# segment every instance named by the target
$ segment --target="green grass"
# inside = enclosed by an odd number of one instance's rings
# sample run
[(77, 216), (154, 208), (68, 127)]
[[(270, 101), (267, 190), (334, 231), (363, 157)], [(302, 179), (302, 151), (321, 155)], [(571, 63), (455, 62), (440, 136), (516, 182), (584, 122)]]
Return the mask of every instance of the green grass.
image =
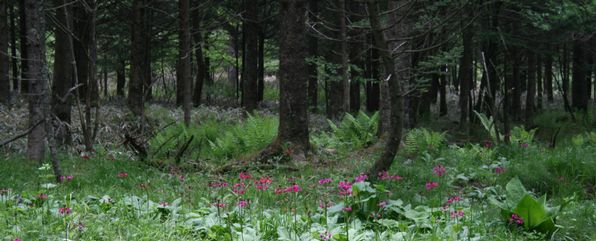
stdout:
[[(74, 178), (51, 189), (43, 189), (41, 185), (52, 181), (47, 170), (39, 170), (40, 165), (15, 156), (0, 161), (0, 189), (5, 190), (0, 197), (0, 240), (20, 239), (25, 240), (174, 240), (321, 240), (321, 234), (331, 233), (331, 240), (495, 240), (594, 240), (596, 236), (596, 206), (594, 200), (594, 185), (596, 178), (596, 148), (592, 145), (568, 145), (551, 149), (540, 143), (533, 143), (526, 147), (515, 145), (487, 148), (472, 143), (461, 146), (439, 145), (431, 151), (421, 149), (415, 153), (400, 152), (388, 175), (401, 176), (401, 180), (384, 180), (373, 184), (366, 182), (353, 184), (351, 197), (338, 195), (340, 181), (353, 182), (358, 175), (369, 167), (379, 153), (374, 152), (364, 155), (348, 150), (341, 154), (326, 154), (327, 164), (307, 164), (298, 172), (276, 169), (264, 171), (246, 167), (251, 179), (242, 180), (237, 173), (214, 175), (204, 171), (183, 171), (175, 167), (165, 170), (155, 169), (129, 157), (124, 150), (101, 150), (87, 161), (76, 155), (60, 155), (65, 174)], [(552, 235), (529, 232), (502, 219), (499, 208), (489, 203), (490, 198), (502, 199), (505, 184), (515, 177), (519, 178), (525, 187), (539, 197), (546, 193), (550, 204), (559, 205), (574, 197), (557, 218), (558, 230)], [(220, 124), (226, 130), (216, 137), (230, 140), (255, 137), (255, 131), (262, 132), (276, 123), (274, 118), (266, 121), (251, 120), (238, 124)], [(228, 149), (223, 148), (221, 159), (211, 165), (251, 150), (239, 148), (232, 141)], [(256, 189), (261, 177), (268, 177), (272, 180), (267, 190)], [(299, 192), (276, 194), (274, 190), (282, 190), (295, 184), (300, 187)], [(440, 165), (446, 168), (445, 174), (439, 177), (432, 169)], [(442, 211), (448, 199), (455, 196), (462, 198)], [(245, 193), (234, 192), (240, 183), (246, 184)], [(64, 207), (70, 207), (73, 213), (60, 215), (59, 210)], [(438, 182), (438, 187), (428, 190), (424, 187), (430, 182)], [(228, 187), (214, 188), (209, 184), (226, 182)], [(332, 183), (320, 185), (319, 180), (331, 177)], [(463, 211), (463, 217), (451, 217), (451, 212)], [(238, 202), (249, 201), (247, 207), (239, 208)], [(49, 195), (46, 200), (39, 200), (40, 193)], [(505, 168), (503, 173), (494, 173), (497, 167)], [(319, 208), (320, 203), (329, 203), (329, 208)], [(342, 209), (348, 206), (353, 210), (348, 212)], [(212, 123), (204, 128), (217, 128)], [(217, 208), (218, 202), (226, 206)]]

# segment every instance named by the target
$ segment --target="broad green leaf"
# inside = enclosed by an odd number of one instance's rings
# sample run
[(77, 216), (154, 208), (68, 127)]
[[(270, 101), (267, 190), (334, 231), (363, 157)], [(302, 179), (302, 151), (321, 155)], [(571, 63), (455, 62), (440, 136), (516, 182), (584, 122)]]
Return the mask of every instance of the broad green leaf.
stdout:
[(512, 178), (514, 179), (510, 180), (506, 186), (507, 194), (507, 203), (509, 207), (514, 207), (521, 201), (524, 196), (528, 194), (528, 193), (521, 182), (518, 178)]
[(514, 212), (524, 219), (524, 227), (528, 229), (536, 228), (538, 226), (547, 219), (547, 214), (544, 206), (529, 194), (526, 194), (518, 204), (514, 211)]

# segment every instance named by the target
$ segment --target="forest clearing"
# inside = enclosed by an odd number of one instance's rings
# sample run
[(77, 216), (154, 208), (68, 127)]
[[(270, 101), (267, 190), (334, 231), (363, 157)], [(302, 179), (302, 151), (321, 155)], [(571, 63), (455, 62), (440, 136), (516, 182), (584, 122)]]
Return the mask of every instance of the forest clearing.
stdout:
[(171, 1), (149, 0), (1, 0), (0, 9), (0, 240), (211, 240), (216, 241), (283, 240), (344, 241), (373, 240), (596, 240), (596, 1), (312, 0), (181, 0)]

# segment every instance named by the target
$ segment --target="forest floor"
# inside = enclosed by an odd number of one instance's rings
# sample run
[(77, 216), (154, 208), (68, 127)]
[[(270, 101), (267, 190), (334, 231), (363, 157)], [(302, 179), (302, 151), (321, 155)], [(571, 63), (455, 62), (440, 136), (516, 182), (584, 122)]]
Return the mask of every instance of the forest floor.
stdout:
[[(331, 129), (323, 117), (314, 114), (311, 141), (317, 146), (309, 162), (287, 165), (265, 170), (260, 166), (247, 165), (238, 170), (224, 173), (217, 172), (220, 167), (266, 146), (276, 134), (276, 116), (266, 111), (246, 118), (240, 110), (203, 107), (193, 110), (194, 126), (166, 125), (180, 119), (182, 114), (179, 110), (151, 104), (147, 112), (155, 125), (153, 135), (147, 138), (150, 156), (142, 160), (124, 145), (121, 136), (136, 125), (117, 104), (102, 107), (102, 123), (94, 152), (84, 152), (82, 146), (75, 146), (59, 155), (65, 174), (63, 184), (54, 183), (49, 167), (23, 160), (24, 140), (20, 140), (0, 150), (0, 240), (166, 240), (544, 240), (596, 240), (596, 136), (593, 117), (572, 122), (559, 113), (547, 113), (536, 118), (537, 132), (519, 127), (513, 132), (511, 145), (493, 142), (480, 128), (471, 130), (477, 137), (460, 140), (461, 133), (442, 132), (453, 129), (452, 123), (435, 124), (409, 131), (394, 165), (388, 173), (380, 173), (378, 182), (363, 174), (381, 152), (383, 145), (375, 137), (376, 115), (359, 114), (345, 119)], [(0, 140), (25, 128), (25, 109), (1, 110)], [(179, 161), (173, 158), (179, 147), (190, 136), (197, 137)], [(561, 131), (556, 147), (551, 148), (548, 140), (556, 127)], [(74, 134), (75, 143), (80, 143), (81, 136)], [(284, 161), (283, 155), (274, 161)]]

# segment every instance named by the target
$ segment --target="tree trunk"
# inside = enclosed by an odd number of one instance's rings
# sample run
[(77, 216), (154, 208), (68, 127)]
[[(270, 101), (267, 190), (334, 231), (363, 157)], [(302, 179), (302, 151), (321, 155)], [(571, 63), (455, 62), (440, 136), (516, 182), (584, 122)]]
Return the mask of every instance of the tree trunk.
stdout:
[(146, 64), (144, 60), (146, 52), (144, 50), (145, 45), (144, 36), (145, 16), (146, 0), (133, 0), (133, 16), (131, 28), (132, 30), (132, 39), (131, 62), (131, 76), (129, 81), (128, 98), (127, 100), (129, 108), (133, 113), (134, 115), (139, 116), (143, 113), (144, 107), (144, 97), (145, 93), (144, 86), (145, 70)]
[(9, 5), (10, 32), (11, 42), (11, 56), (12, 78), (12, 90), (15, 94), (19, 92), (19, 76), (18, 61), (19, 57), (17, 55), (17, 41), (18, 36), (16, 34), (16, 16), (14, 12), (15, 4), (13, 3)]
[[(318, 76), (317, 63), (311, 62), (308, 66), (308, 74), (309, 78), (308, 91), (309, 104), (312, 110), (316, 111), (318, 107)], [(317, 57), (318, 51), (318, 40), (315, 32), (311, 31), (308, 37), (308, 45), (309, 57), (313, 58)], [(308, 16), (309, 18), (309, 22), (315, 22), (317, 17), (318, 11), (318, 4), (319, 0), (309, 0), (309, 12)]]
[(265, 65), (264, 67), (265, 59), (265, 34), (263, 31), (264, 26), (259, 26), (258, 50), (258, 63), (257, 86), (258, 86), (257, 90), (257, 94), (258, 100), (259, 102), (263, 101), (264, 97), (265, 83)]
[(570, 95), (569, 88), (569, 82), (570, 70), (569, 63), (570, 59), (568, 45), (564, 44), (562, 48), (562, 59), (560, 68), (562, 73), (562, 86), (563, 94), (562, 92), (563, 98), (567, 99), (564, 102), (569, 100), (569, 93)]
[(537, 110), (541, 110), (543, 106), (542, 104), (543, 100), (543, 71), (542, 72), (543, 60), (541, 54), (537, 54), (536, 58), (536, 95), (537, 99), (536, 100), (536, 108)]
[(513, 65), (512, 68), (512, 77), (511, 81), (512, 83), (511, 90), (512, 88), (511, 102), (511, 106), (510, 111), (512, 120), (520, 120), (521, 114), (521, 103), (522, 81), (520, 75), (521, 56), (520, 56), (518, 48), (513, 48), (512, 46), (511, 55)]
[(23, 19), (26, 23), (25, 30), (26, 28), (25, 45), (27, 50), (25, 58), (28, 66), (24, 79), (27, 79), (29, 94), (28, 98), (29, 108), (29, 126), (35, 126), (28, 136), (27, 151), (27, 158), (33, 160), (41, 162), (44, 158), (46, 146), (45, 144), (46, 132), (45, 124), (38, 125), (38, 123), (45, 121), (44, 112), (47, 108), (43, 105), (49, 104), (48, 98), (47, 73), (44, 69), (46, 64), (45, 53), (45, 40), (44, 33), (45, 33), (42, 7), (39, 1), (33, 0), (23, 0), (23, 5), (26, 18)]
[(94, 39), (95, 32), (93, 6), (95, 1), (91, 0), (84, 0), (73, 5), (73, 32), (76, 37), (73, 42), (74, 52), (74, 57), (76, 61), (77, 69), (77, 79), (82, 86), (78, 89), (79, 98), (85, 101), (89, 97), (93, 106), (97, 106), (99, 98), (99, 89), (97, 80), (94, 74), (94, 62), (96, 58), (94, 51), (95, 48)]
[(179, 14), (179, 46), (177, 84), (182, 90), (183, 99), (184, 121), (186, 126), (190, 126), (190, 114), (192, 102), (191, 90), (192, 86), (191, 71), (191, 60), (192, 56), (191, 47), (190, 24), (190, 0), (178, 0)]
[[(381, 79), (388, 79), (390, 94), (390, 125), (389, 138), (382, 155), (373, 165), (368, 174), (374, 177), (379, 173), (389, 169), (399, 148), (401, 140), (403, 123), (403, 109), (401, 83), (409, 80), (410, 56), (403, 51), (406, 47), (407, 42), (403, 41), (394, 44), (401, 47), (401, 49), (395, 63), (391, 50), (396, 46), (389, 47), (380, 22), (378, 2), (374, 0), (369, 0), (366, 2), (375, 43), (375, 47), (379, 50), (385, 70), (385, 76)], [(391, 38), (409, 36), (409, 24), (406, 20), (407, 18), (406, 13), (408, 8), (402, 7), (399, 11), (390, 14), (389, 23), (396, 23), (397, 19), (402, 18), (402, 22), (392, 28)], [(396, 9), (397, 6), (405, 6), (405, 1), (399, 1), (390, 4), (390, 9)]]
[(441, 69), (442, 74), (440, 76), (440, 83), (439, 90), (440, 94), (439, 107), (439, 116), (443, 116), (447, 115), (448, 110), (447, 103), (447, 93), (448, 79), (448, 75), (447, 70), (448, 70), (447, 66), (445, 66), (441, 67)]
[(554, 101), (553, 90), (553, 59), (552, 55), (548, 54), (545, 57), (545, 76), (544, 87), (547, 96), (548, 102), (552, 103)]
[[(370, 48), (367, 55), (366, 60), (366, 66), (365, 71), (368, 72), (364, 75), (367, 79), (365, 88), (366, 94), (366, 110), (371, 113), (379, 110), (380, 98), (380, 88), (379, 81), (380, 83), (379, 74), (379, 57), (378, 50), (374, 48)], [(371, 42), (368, 44), (373, 44), (372, 35), (367, 42)]]
[(527, 52), (527, 67), (528, 65), (527, 74), (527, 90), (526, 99), (525, 120), (528, 127), (531, 123), (532, 118), (534, 114), (535, 108), (536, 83), (536, 69), (537, 61), (536, 54), (529, 49)]
[(72, 53), (72, 41), (70, 33), (72, 28), (71, 8), (64, 0), (54, 0), (54, 6), (56, 6), (56, 15), (57, 25), (55, 29), (54, 62), (52, 94), (52, 112), (59, 120), (55, 128), (55, 137), (58, 144), (62, 145), (71, 144), (70, 126), (71, 122), (71, 102), (72, 98), (69, 89), (74, 85), (73, 67), (72, 63), (74, 60)]
[(473, 77), (473, 31), (470, 26), (466, 26), (463, 30), (463, 54), (461, 60), (459, 77), (460, 81), (459, 105), (461, 113), (460, 114), (460, 127), (462, 128), (467, 127), (468, 120), (469, 114), (470, 116), (469, 108), (471, 96), (471, 92)]
[(126, 81), (126, 75), (125, 71), (126, 67), (126, 64), (124, 60), (120, 60), (117, 66), (116, 73), (116, 78), (117, 86), (116, 88), (117, 96), (124, 97), (124, 92)]
[(307, 4), (305, 0), (281, 0), (280, 7), (281, 20), (280, 33), (280, 56), (279, 77), (280, 89), (279, 130), (276, 142), (282, 145), (289, 143), (294, 154), (295, 155), (305, 156), (309, 148), (308, 110), (307, 89), (309, 78), (306, 74), (308, 68), (305, 60), (308, 56), (305, 20), (305, 13)]
[(245, 5), (245, 38), (246, 56), (244, 64), (244, 72), (242, 82), (242, 104), (246, 111), (251, 112), (257, 108), (258, 100), (258, 58), (258, 34), (259, 30), (258, 15), (258, 5), (252, 1), (247, 1)]
[(199, 106), (201, 103), (203, 88), (206, 76), (206, 68), (203, 53), (203, 46), (204, 46), (200, 24), (201, 26), (200, 18), (200, 14), (198, 6), (194, 6), (195, 11), (194, 9), (193, 13), (194, 19), (192, 24), (193, 28), (193, 38), (195, 49), (195, 57), (197, 68), (197, 72), (194, 86), (193, 101), (194, 106)]
[(573, 71), (572, 94), (572, 106), (574, 110), (578, 110), (586, 112), (587, 110), (589, 99), (589, 90), (585, 88), (589, 85), (586, 83), (588, 70), (586, 55), (587, 56), (585, 45), (581, 40), (575, 40), (573, 44)]
[(2, 1), (0, 4), (0, 34), (0, 53), (0, 103), (5, 104), (9, 103), (10, 92), (11, 88), (10, 87), (9, 64), (8, 44), (9, 42), (9, 27), (7, 15), (8, 1)]
[(26, 77), (28, 70), (28, 65), (29, 61), (27, 60), (26, 56), (28, 56), (27, 49), (27, 22), (25, 1), (21, 0), (19, 5), (20, 33), (20, 40), (21, 72), (21, 79), (20, 83), (21, 89), (21, 94), (25, 94), (29, 93), (29, 82)]
[(333, 26), (337, 26), (340, 28), (331, 35), (335, 37), (335, 42), (331, 43), (332, 47), (329, 51), (328, 61), (337, 66), (335, 76), (328, 82), (328, 91), (327, 93), (329, 102), (327, 112), (327, 117), (330, 119), (338, 119), (342, 117), (345, 112), (349, 110), (349, 91), (350, 93), (348, 66), (347, 37), (347, 33), (345, 0), (335, 0), (335, 9), (333, 9), (334, 13), (329, 13)]

